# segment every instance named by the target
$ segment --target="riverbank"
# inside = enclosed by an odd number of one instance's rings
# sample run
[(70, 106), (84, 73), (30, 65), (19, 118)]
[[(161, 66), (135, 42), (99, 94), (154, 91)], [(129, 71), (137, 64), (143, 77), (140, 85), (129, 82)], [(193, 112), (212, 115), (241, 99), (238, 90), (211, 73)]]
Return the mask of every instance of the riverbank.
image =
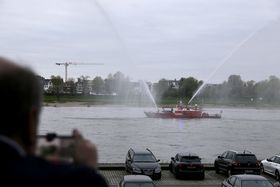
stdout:
[[(106, 95), (83, 96), (79, 95), (69, 96), (71, 95), (65, 95), (58, 97), (52, 95), (44, 96), (44, 106), (49, 107), (85, 107), (105, 105), (115, 105), (138, 106), (149, 106), (154, 107), (153, 103), (149, 100), (140, 100), (136, 99), (134, 100), (128, 101), (124, 98), (116, 96)], [(208, 102), (201, 103), (197, 103), (204, 108), (249, 108), (264, 109), (262, 108), (269, 109), (280, 109), (280, 104), (276, 103), (271, 104), (263, 103), (256, 103), (240, 101), (234, 102), (226, 102), (222, 103), (222, 102), (218, 103), (212, 102), (206, 103)], [(163, 99), (157, 103), (159, 108), (166, 106), (175, 107), (180, 99), (172, 98), (170, 99)], [(185, 103), (188, 101), (182, 101)]]

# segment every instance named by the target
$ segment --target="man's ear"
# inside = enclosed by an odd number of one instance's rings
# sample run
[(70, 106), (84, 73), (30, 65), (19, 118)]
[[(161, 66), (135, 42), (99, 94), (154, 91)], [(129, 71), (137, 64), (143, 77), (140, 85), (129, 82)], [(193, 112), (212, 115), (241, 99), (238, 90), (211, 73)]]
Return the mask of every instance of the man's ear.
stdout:
[(26, 143), (26, 148), (25, 148), (27, 153), (30, 154), (34, 154), (35, 152), (36, 145), (37, 141), (37, 132), (39, 120), (39, 116), (40, 110), (36, 107), (32, 107), (32, 108), (29, 113), (28, 118), (28, 126), (26, 130), (27, 130), (25, 140), (28, 141), (24, 143)]

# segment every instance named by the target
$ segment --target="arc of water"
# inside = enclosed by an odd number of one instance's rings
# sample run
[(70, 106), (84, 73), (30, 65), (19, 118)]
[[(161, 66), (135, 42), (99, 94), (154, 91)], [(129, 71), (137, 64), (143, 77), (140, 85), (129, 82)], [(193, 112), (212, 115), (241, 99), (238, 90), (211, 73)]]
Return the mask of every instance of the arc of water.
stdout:
[[(121, 46), (123, 52), (125, 57), (131, 62), (134, 64), (136, 64), (134, 58), (130, 55), (131, 53), (128, 49), (124, 41), (121, 36), (121, 35), (110, 18), (106, 12), (104, 8), (97, 0), (92, 1), (94, 2), (96, 6), (99, 10), (100, 12), (106, 20), (110, 27), (112, 28), (113, 32), (113, 33)], [(152, 101), (155, 106), (155, 107), (158, 111), (158, 107), (152, 94), (149, 88), (148, 87), (147, 83), (143, 80), (142, 80), (144, 87), (149, 97)]]
[(147, 84), (143, 79), (142, 82), (144, 86), (147, 93), (155, 106), (158, 111), (158, 107), (152, 94), (151, 93), (151, 92)]
[(251, 33), (244, 39), (239, 43), (225, 56), (214, 70), (208, 77), (204, 82), (198, 89), (194, 94), (190, 100), (189, 100), (188, 104), (190, 104), (193, 100), (196, 97), (209, 81), (216, 73), (232, 56), (245, 44), (259, 32), (266, 26), (266, 24), (263, 26), (258, 28)]

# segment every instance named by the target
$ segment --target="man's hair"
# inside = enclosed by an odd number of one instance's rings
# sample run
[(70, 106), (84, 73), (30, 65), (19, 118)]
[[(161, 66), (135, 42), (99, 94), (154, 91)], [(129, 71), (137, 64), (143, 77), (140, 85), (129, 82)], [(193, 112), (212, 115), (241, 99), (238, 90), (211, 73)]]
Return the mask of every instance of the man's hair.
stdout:
[(12, 64), (14, 68), (7, 68), (7, 71), (4, 70), (5, 66), (1, 66), (1, 63), (9, 64), (11, 63), (7, 60), (0, 58), (0, 121), (0, 134), (7, 136), (13, 136), (22, 135), (26, 130), (28, 123), (29, 115), (32, 107), (37, 107), (39, 111), (41, 104), (42, 91), (41, 86), (39, 79), (31, 70)]

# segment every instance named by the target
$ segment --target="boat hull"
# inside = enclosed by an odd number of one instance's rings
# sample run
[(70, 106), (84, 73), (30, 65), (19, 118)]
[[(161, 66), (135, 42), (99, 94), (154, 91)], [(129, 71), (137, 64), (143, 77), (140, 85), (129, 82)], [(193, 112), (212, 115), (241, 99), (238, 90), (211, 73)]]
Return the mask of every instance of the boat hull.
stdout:
[(221, 115), (219, 114), (210, 114), (200, 111), (187, 111), (183, 112), (144, 112), (147, 117), (152, 118), (181, 118), (185, 119), (202, 118), (212, 118), (217, 119), (221, 118)]

